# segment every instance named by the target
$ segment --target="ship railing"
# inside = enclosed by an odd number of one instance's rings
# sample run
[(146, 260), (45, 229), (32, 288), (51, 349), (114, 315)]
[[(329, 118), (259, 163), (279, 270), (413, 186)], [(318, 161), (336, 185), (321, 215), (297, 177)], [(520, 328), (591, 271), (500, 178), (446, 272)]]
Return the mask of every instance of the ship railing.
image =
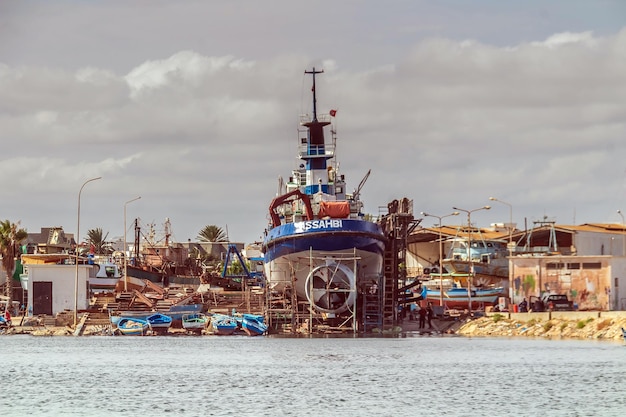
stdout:
[(301, 144), (298, 148), (298, 156), (301, 158), (333, 158), (335, 153), (335, 145), (331, 144), (317, 145), (310, 145), (307, 143)]
[[(317, 114), (317, 121), (321, 123), (331, 123), (331, 118), (330, 114)], [(312, 120), (312, 115), (308, 114), (304, 114), (300, 115), (300, 124), (303, 125), (311, 122)]]

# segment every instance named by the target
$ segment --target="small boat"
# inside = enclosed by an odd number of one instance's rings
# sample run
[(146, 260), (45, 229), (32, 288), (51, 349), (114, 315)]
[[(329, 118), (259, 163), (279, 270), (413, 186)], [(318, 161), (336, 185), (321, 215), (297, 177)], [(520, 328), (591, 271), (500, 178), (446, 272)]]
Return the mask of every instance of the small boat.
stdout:
[(211, 318), (210, 325), (212, 332), (217, 335), (231, 335), (237, 330), (238, 326), (237, 320), (233, 317), (227, 315), (217, 314), (213, 314)]
[(189, 314), (184, 314), (182, 317), (182, 324), (183, 328), (189, 331), (196, 332), (201, 332), (205, 328), (206, 328), (209, 322), (209, 318), (205, 314), (201, 313), (193, 313)]
[(264, 317), (260, 315), (247, 314), (243, 314), (242, 319), (242, 328), (249, 336), (253, 336), (262, 335), (267, 331), (268, 327), (264, 322)]
[(126, 335), (130, 335), (141, 336), (146, 335), (150, 327), (149, 321), (139, 318), (135, 318), (121, 317), (117, 324), (117, 328), (121, 334)]
[[(450, 309), (457, 308), (468, 308), (471, 302), (473, 307), (478, 307), (482, 304), (486, 304), (493, 305), (498, 299), (498, 297), (504, 294), (504, 287), (480, 289), (474, 289), (469, 292), (467, 288), (456, 287), (443, 290), (443, 301), (445, 306)], [(423, 285), (421, 295), (423, 299), (433, 303), (435, 305), (439, 305), (441, 294), (440, 289), (432, 289)]]
[(622, 333), (624, 339), (626, 340), (626, 329), (622, 327), (621, 329)]
[(145, 319), (149, 323), (152, 330), (157, 333), (167, 333), (168, 330), (172, 323), (172, 317), (159, 313), (155, 313), (150, 315)]

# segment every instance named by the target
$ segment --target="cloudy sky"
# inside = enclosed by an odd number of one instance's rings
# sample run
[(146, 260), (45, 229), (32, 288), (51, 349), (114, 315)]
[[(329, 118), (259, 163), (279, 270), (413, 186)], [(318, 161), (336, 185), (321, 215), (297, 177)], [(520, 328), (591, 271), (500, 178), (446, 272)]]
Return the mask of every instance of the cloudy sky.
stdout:
[[(160, 229), (169, 217), (175, 241), (195, 240), (199, 229), (211, 223), (227, 229), (231, 240), (248, 243), (260, 239), (268, 222), (268, 204), (275, 195), (279, 176), (286, 178), (295, 164), (299, 115), (310, 111), (310, 80), (303, 71), (314, 66), (325, 71), (318, 79), (319, 112), (337, 109), (338, 157), (350, 188), (355, 188), (370, 168), (372, 172), (362, 192), (367, 212), (375, 214), (392, 199), (412, 198), (415, 213), (449, 214), (454, 206), (471, 210), (491, 203), (492, 210), (472, 213), (472, 223), (480, 226), (509, 221), (509, 206), (488, 200), (492, 196), (511, 204), (518, 228), (545, 217), (558, 223), (621, 222), (617, 209), (626, 210), (626, 2), (620, 0), (530, 0), (526, 1), (480, 0), (315, 1), (308, 3), (290, 0), (249, 1), (3, 0), (0, 4), (0, 177), (2, 184), (0, 219), (8, 219), (35, 233), (42, 227), (61, 226), (68, 232), (76, 233), (78, 194), (85, 180), (103, 177), (86, 185), (81, 194), (80, 236), (99, 226), (113, 239), (123, 236), (125, 205), (129, 237), (133, 218)], [(427, 217), (424, 226), (438, 221)], [(451, 219), (456, 225), (467, 218)]]

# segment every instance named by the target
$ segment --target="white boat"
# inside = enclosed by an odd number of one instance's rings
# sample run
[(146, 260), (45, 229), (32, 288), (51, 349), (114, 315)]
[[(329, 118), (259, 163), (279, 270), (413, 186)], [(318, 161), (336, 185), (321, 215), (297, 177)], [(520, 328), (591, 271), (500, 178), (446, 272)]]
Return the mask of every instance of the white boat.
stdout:
[(100, 263), (94, 264), (94, 268), (96, 271), (95, 276), (89, 276), (89, 287), (92, 292), (114, 291), (119, 280), (120, 280), (121, 276), (118, 265), (116, 263), (109, 261), (105, 261)]
[(307, 301), (319, 313), (341, 314), (353, 308), (360, 284), (373, 281), (380, 282), (383, 272), (384, 235), (378, 224), (368, 220), (362, 211), (363, 205), (359, 197), (360, 191), (369, 175), (369, 171), (354, 192), (349, 195), (344, 176), (339, 173), (339, 165), (335, 158), (335, 128), (331, 128), (332, 140), (326, 143), (323, 130), (330, 125), (334, 111), (323, 115), (317, 113), (316, 75), (322, 73), (314, 69), (305, 73), (312, 75), (313, 110), (312, 115), (301, 118), (300, 140), (298, 144), (299, 168), (293, 171), (287, 183), (279, 182), (279, 194), (271, 203), (269, 208), (271, 221), (262, 245), (264, 256), (264, 271), (269, 288), (278, 292), (295, 287), (298, 298)]

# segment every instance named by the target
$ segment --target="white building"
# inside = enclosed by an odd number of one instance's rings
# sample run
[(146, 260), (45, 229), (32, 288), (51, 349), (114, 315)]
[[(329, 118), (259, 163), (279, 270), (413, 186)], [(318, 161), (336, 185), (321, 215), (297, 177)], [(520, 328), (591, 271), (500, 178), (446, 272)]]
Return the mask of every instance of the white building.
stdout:
[(24, 266), (24, 273), (21, 278), (23, 287), (28, 290), (28, 315), (55, 315), (66, 310), (74, 312), (75, 306), (78, 311), (87, 309), (89, 303), (87, 298), (89, 293), (88, 289), (90, 273), (93, 269), (93, 265), (83, 264), (78, 264), (78, 279), (76, 279), (76, 264), (57, 263), (70, 261), (71, 255), (63, 254), (53, 255), (22, 255), (22, 262)]

